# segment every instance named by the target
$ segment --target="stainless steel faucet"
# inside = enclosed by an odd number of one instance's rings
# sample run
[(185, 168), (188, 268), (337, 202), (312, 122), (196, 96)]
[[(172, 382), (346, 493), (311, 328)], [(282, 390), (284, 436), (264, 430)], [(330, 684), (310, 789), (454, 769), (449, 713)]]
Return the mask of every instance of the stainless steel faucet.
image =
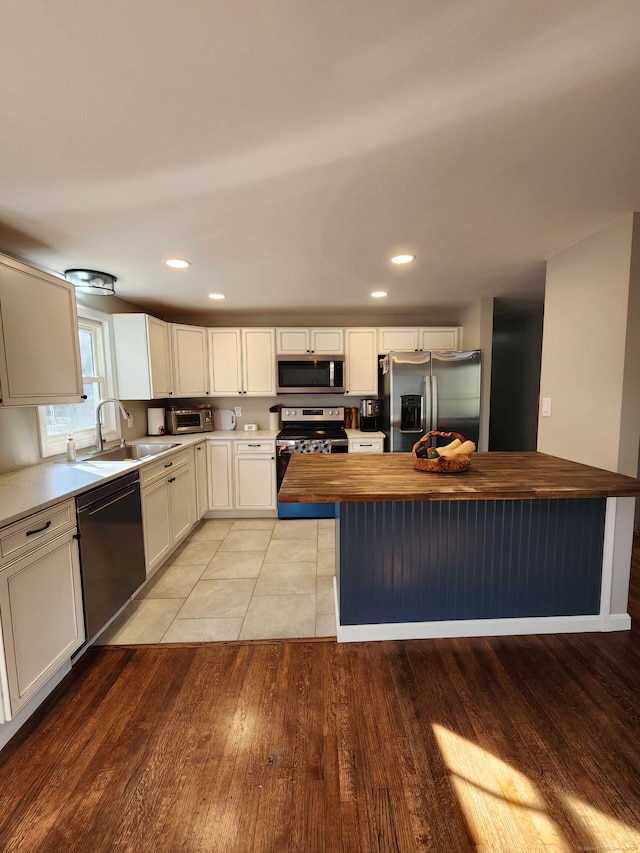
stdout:
[(97, 403), (96, 408), (95, 442), (95, 450), (100, 451), (104, 449), (103, 439), (101, 431), (101, 410), (104, 404), (108, 402), (113, 402), (119, 407), (122, 416), (126, 421), (129, 417), (129, 413), (125, 409), (122, 403), (117, 398), (103, 398)]

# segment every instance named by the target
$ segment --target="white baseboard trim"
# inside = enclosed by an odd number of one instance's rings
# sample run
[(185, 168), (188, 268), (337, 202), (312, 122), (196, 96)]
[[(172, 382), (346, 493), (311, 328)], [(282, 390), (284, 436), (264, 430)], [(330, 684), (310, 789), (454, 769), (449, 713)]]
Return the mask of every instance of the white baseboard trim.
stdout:
[(9, 741), (26, 722), (31, 715), (35, 713), (38, 708), (66, 675), (71, 671), (72, 665), (71, 661), (66, 661), (64, 665), (58, 670), (54, 674), (50, 680), (46, 682), (34, 696), (9, 720), (0, 726), (0, 749), (4, 748)]
[(614, 614), (603, 614), (601, 617), (601, 626), (600, 630), (603, 632), (624, 631), (631, 629), (631, 616), (627, 613), (618, 613)]

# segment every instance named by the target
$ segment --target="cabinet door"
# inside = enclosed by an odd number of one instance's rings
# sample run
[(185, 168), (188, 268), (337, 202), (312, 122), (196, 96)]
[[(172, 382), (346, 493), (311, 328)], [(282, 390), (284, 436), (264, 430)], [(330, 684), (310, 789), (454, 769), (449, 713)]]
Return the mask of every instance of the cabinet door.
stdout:
[(278, 354), (300, 354), (309, 353), (332, 354), (342, 354), (344, 350), (344, 330), (327, 328), (287, 328), (276, 330), (276, 350)]
[(114, 314), (112, 318), (118, 386), (118, 393), (121, 399), (147, 400), (166, 398), (173, 395), (173, 383), (169, 326), (166, 322), (146, 314)]
[(230, 510), (234, 508), (232, 454), (232, 442), (215, 441), (207, 441), (207, 457), (209, 477), (209, 509), (214, 510)]
[(420, 349), (426, 351), (434, 350), (438, 351), (459, 349), (459, 335), (460, 329), (457, 327), (423, 327), (418, 330), (418, 344)]
[(172, 544), (173, 546), (189, 533), (195, 521), (194, 479), (194, 471), (192, 465), (186, 465), (174, 471), (168, 480), (171, 522)]
[(307, 353), (310, 347), (309, 338), (309, 330), (306, 328), (286, 328), (276, 330), (276, 350), (278, 354), (296, 354)]
[(310, 329), (310, 348), (312, 353), (327, 354), (342, 354), (344, 351), (344, 329)]
[(402, 328), (403, 327), (391, 328), (380, 328), (378, 331), (378, 349), (379, 353), (387, 353), (393, 351), (413, 351), (418, 349), (418, 330), (412, 327)]
[(235, 456), (235, 464), (236, 508), (240, 510), (265, 510), (276, 509), (276, 478), (275, 455), (271, 454), (247, 454)]
[(194, 447), (195, 459), (196, 501), (196, 520), (202, 519), (208, 508), (208, 474), (206, 442), (204, 441)]
[(171, 515), (169, 501), (169, 488), (166, 477), (141, 490), (141, 497), (145, 554), (146, 570), (148, 574), (161, 564), (172, 549)]
[(241, 389), (242, 376), (241, 369), (241, 329), (209, 329), (208, 333), (209, 337), (210, 393), (214, 396), (227, 396), (240, 394)]
[(50, 679), (55, 672), (81, 645), (85, 638), (80, 573), (77, 541), (73, 537), (73, 531), (64, 535), (29, 553), (0, 572), (0, 604), (11, 709), (13, 715)]
[(243, 329), (242, 333), (243, 377), (243, 392), (248, 395), (259, 396), (275, 396), (276, 390), (275, 329)]
[(174, 391), (176, 397), (206, 396), (209, 392), (209, 372), (207, 334), (207, 328), (201, 327), (171, 324), (173, 366), (174, 374)]
[(1, 401), (4, 406), (78, 402), (84, 397), (80, 361), (75, 289), (71, 283), (41, 273), (2, 255), (0, 259), (0, 379)]
[(345, 330), (346, 350), (346, 371), (345, 394), (354, 395), (378, 395), (377, 335), (377, 330), (373, 328), (355, 328)]
[(165, 322), (154, 317), (147, 316), (148, 330), (148, 358), (150, 366), (152, 393), (153, 398), (163, 398), (174, 394), (173, 382), (171, 352), (169, 332), (169, 325)]

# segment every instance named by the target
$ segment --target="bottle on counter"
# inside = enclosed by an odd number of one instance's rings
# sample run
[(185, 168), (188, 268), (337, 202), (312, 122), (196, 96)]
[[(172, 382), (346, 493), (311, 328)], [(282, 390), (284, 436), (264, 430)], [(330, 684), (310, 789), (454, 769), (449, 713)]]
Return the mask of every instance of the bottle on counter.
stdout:
[(76, 461), (76, 451), (75, 442), (72, 436), (69, 436), (66, 443), (66, 459), (71, 462)]

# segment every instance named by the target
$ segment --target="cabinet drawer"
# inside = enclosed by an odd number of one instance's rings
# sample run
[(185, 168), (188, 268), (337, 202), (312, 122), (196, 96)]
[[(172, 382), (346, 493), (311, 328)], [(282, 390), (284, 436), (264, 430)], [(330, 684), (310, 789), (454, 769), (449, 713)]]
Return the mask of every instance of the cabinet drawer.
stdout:
[(361, 453), (366, 452), (383, 452), (383, 444), (384, 440), (380, 438), (374, 438), (372, 439), (364, 439), (350, 440), (348, 450), (351, 452)]
[(48, 508), (25, 518), (0, 530), (0, 565), (4, 565), (30, 550), (37, 547), (61, 534), (65, 529), (74, 527), (76, 523), (75, 506), (75, 501), (67, 501)]
[(239, 441), (234, 442), (234, 448), (236, 453), (275, 453), (275, 440), (269, 440)]
[(175, 469), (189, 462), (190, 458), (191, 448), (185, 448), (184, 450), (176, 452), (164, 457), (158, 461), (142, 467), (140, 470), (140, 479), (141, 489), (149, 485)]

